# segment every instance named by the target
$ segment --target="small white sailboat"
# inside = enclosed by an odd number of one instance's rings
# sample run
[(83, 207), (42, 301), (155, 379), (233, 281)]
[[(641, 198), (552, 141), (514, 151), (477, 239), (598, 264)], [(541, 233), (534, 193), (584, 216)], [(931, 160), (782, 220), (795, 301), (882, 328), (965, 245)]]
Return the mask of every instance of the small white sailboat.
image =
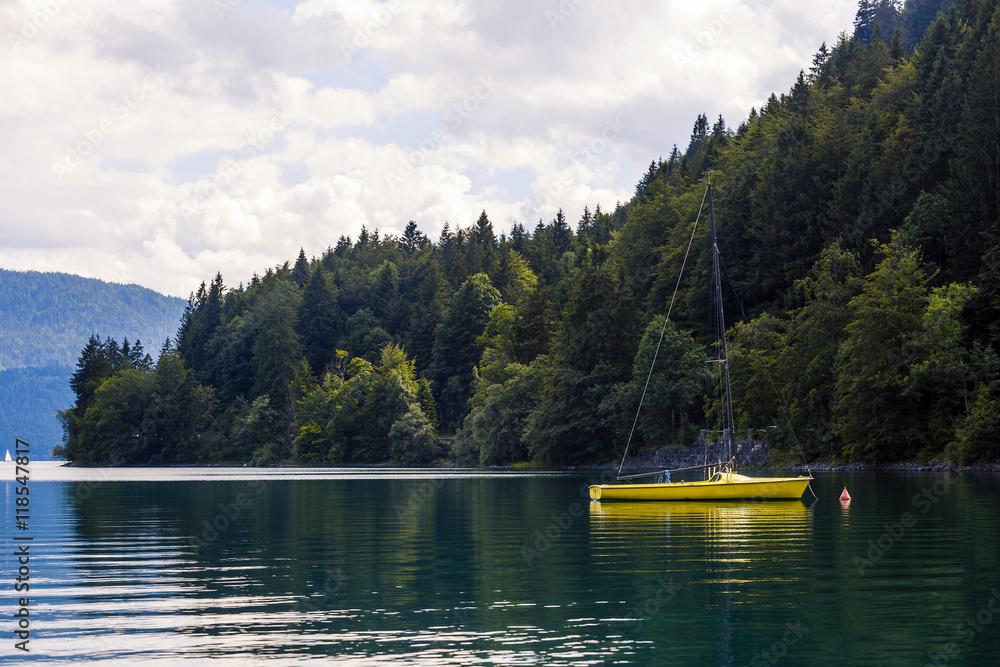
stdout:
[(5, 462), (12, 462), (11, 454), (10, 453), (9, 448), (6, 452)]

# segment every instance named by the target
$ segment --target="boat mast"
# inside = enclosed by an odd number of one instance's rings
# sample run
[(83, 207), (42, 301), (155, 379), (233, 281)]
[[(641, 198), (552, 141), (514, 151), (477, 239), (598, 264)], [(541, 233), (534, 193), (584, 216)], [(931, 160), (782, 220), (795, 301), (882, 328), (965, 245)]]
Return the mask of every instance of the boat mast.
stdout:
[(726, 331), (723, 308), (721, 284), (720, 257), (717, 241), (716, 227), (712, 194), (711, 173), (709, 173), (708, 196), (713, 258), (716, 298), (718, 314), (720, 349), (725, 392), (729, 436), (726, 440), (727, 452), (727, 461), (731, 460), (733, 455), (732, 448), (732, 440), (734, 433), (734, 421), (726, 342)]

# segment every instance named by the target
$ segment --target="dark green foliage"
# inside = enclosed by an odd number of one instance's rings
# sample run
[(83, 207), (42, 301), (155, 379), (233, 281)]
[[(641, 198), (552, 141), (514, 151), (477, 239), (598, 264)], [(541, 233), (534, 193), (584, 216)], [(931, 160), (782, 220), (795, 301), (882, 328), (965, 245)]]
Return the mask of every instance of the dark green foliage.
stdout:
[(380, 325), (380, 321), (370, 309), (362, 308), (348, 319), (346, 327), (346, 336), (341, 343), (353, 356), (357, 356), (373, 362), (376, 361), (383, 347), (391, 342), (392, 338), (388, 332)]
[(483, 383), (473, 402), (474, 406), (465, 419), (461, 430), (456, 439), (456, 454), (460, 465), (475, 466), (509, 465), (526, 459), (528, 455), (524, 433), (527, 421), (536, 407), (543, 393), (545, 377), (548, 370), (546, 358), (541, 357), (529, 366), (514, 364), (506, 367), (502, 378), (497, 377), (495, 383)]
[(648, 445), (657, 446), (683, 442), (683, 427), (701, 420), (694, 417), (708, 386), (710, 370), (706, 362), (708, 358), (706, 349), (695, 342), (689, 333), (679, 332), (671, 321), (664, 328), (665, 316), (656, 316), (648, 324), (634, 361), (632, 381), (628, 389), (637, 404), (645, 391), (637, 426), (638, 432)]
[(409, 404), (406, 410), (392, 425), (389, 432), (390, 447), (393, 457), (405, 466), (418, 466), (427, 464), (433, 461), (437, 454), (437, 440), (433, 427), (424, 414), (418, 404)]
[(412, 277), (407, 282), (407, 288), (410, 326), (401, 337), (404, 346), (415, 357), (418, 369), (422, 372), (429, 366), (432, 358), (435, 332), (441, 316), (447, 308), (451, 297), (450, 291), (441, 263), (433, 256), (423, 259), (413, 272)]
[(555, 358), (560, 365), (588, 374), (599, 364), (603, 363), (619, 369), (629, 368), (634, 357), (637, 342), (636, 311), (631, 301), (631, 294), (622, 283), (614, 265), (607, 263), (598, 265), (595, 260), (588, 260), (573, 278), (569, 289), (567, 302), (562, 315), (555, 345)]
[(621, 450), (624, 440), (620, 438), (623, 424), (629, 417), (619, 410), (617, 403), (606, 401), (619, 384), (630, 378), (626, 372), (601, 363), (588, 374), (568, 368), (555, 368), (546, 374), (539, 402), (526, 421), (523, 437), (533, 458), (548, 465), (576, 465), (591, 461), (610, 462)]
[(303, 346), (305, 356), (314, 374), (321, 376), (325, 371), (326, 364), (332, 359), (340, 336), (341, 316), (338, 306), (336, 284), (331, 284), (326, 271), (318, 263), (313, 270), (302, 292), (301, 306), (297, 315), (297, 333)]
[(519, 221), (500, 235), (485, 210), (465, 227), (445, 225), (434, 243), (410, 220), (400, 236), (362, 227), (355, 242), (344, 235), (318, 259), (296, 258), (233, 290), (217, 278), (191, 296), (175, 350), (166, 347), (155, 367), (137, 345), (96, 338), (83, 348), (72, 385), (78, 404), (64, 413), (67, 457), (83, 462), (103, 460), (426, 464), (441, 456), (434, 429), (456, 434), (453, 456), (464, 465), (509, 465), (529, 459), (552, 466), (617, 460), (625, 446), (668, 306), (671, 318), (633, 441), (641, 448), (691, 441), (695, 430), (717, 428), (718, 403), (704, 358), (715, 343), (704, 172), (711, 170), (721, 256), (737, 429), (765, 429), (790, 458), (842, 457), (873, 462), (946, 453), (962, 462), (996, 455), (988, 437), (1000, 390), (1000, 122), (995, 101), (1000, 98), (1000, 9), (985, 1), (861, 1), (854, 34), (820, 46), (808, 70), (732, 129), (721, 116), (699, 113), (686, 144), (651, 162), (630, 200), (607, 212), (586, 207), (574, 231), (561, 209), (551, 221)]
[(885, 40), (885, 36), (892, 35), (898, 20), (900, 9), (896, 0), (860, 0), (854, 24), (855, 28), (854, 38), (866, 44), (872, 42), (874, 38)]
[[(427, 464), (437, 456), (437, 442), (433, 426), (425, 411), (434, 412), (434, 404), (416, 377), (414, 364), (398, 346), (388, 345), (381, 351), (379, 367), (357, 357), (341, 369), (343, 374), (331, 372), (299, 401), (297, 449), (300, 460), (309, 463), (323, 462), (338, 463), (346, 462), (373, 463), (395, 460), (406, 465)], [(347, 363), (347, 352), (337, 352), (338, 359)]]
[(407, 256), (412, 256), (419, 251), (424, 249), (430, 245), (430, 241), (428, 237), (418, 230), (417, 223), (411, 220), (407, 224), (403, 234), (398, 242), (400, 250)]
[(298, 293), (291, 284), (282, 281), (260, 302), (260, 328), (252, 349), (252, 363), (254, 375), (253, 394), (257, 396), (269, 396), (269, 407), (281, 415), (286, 444), (291, 444), (291, 427), (295, 414), (295, 402), (297, 398), (293, 393), (293, 383), (304, 362), (303, 353), (296, 329), (296, 321), (299, 302)]
[(196, 294), (192, 295), (182, 318), (181, 326), (177, 334), (177, 349), (201, 380), (208, 379), (209, 356), (208, 351), (209, 342), (222, 324), (222, 300), (225, 289), (221, 274), (217, 274), (208, 289), (203, 282)]
[(308, 281), (310, 273), (309, 266), (309, 262), (306, 257), (304, 249), (300, 249), (300, 252), (293, 269), (292, 274), (292, 278), (297, 286), (302, 287)]
[[(103, 342), (93, 337), (82, 355), (70, 384), (77, 395), (77, 405), (60, 413), (65, 431), (65, 444), (55, 452), (71, 461), (93, 465), (191, 462), (197, 460), (202, 448), (210, 448), (215, 444), (210, 432), (216, 404), (212, 390), (198, 383), (177, 352), (168, 342), (162, 349), (157, 364), (135, 364), (119, 353), (128, 345), (119, 348), (113, 339)], [(100, 382), (96, 381), (97, 374), (104, 374)]]
[(919, 350), (913, 345), (928, 298), (927, 283), (930, 277), (920, 268), (916, 252), (904, 246), (893, 244), (882, 248), (885, 257), (867, 278), (861, 293), (849, 302), (853, 317), (846, 327), (846, 338), (840, 347), (837, 370), (835, 418), (848, 455), (853, 459), (870, 461), (896, 460), (915, 455), (926, 443), (926, 433), (921, 429), (920, 408), (914, 401), (904, 399), (911, 365), (920, 361)]
[(975, 402), (970, 412), (956, 432), (956, 440), (948, 447), (948, 453), (957, 463), (968, 464), (983, 460), (994, 462), (1000, 457), (1000, 441), (997, 437), (997, 433), (1000, 428), (1000, 401), (993, 399), (985, 386), (980, 386)]
[(899, 25), (902, 29), (904, 44), (908, 50), (912, 50), (921, 40), (926, 30), (937, 17), (940, 12), (947, 12), (956, 0), (907, 0), (899, 17)]
[(478, 273), (465, 282), (452, 298), (451, 306), (442, 316), (435, 333), (435, 342), (428, 377), (432, 380), (438, 407), (438, 413), (442, 429), (453, 430), (459, 426), (466, 410), (466, 402), (472, 394), (472, 382), (476, 366), (484, 348), (476, 341), (485, 329), (491, 313), (502, 301), (501, 295), (491, 283), (486, 273)]
[[(787, 425), (796, 434), (799, 442), (808, 456), (829, 455), (833, 451), (834, 431), (833, 405), (836, 395), (836, 361), (852, 315), (850, 302), (862, 290), (861, 268), (855, 255), (840, 249), (836, 243), (825, 249), (807, 277), (795, 283), (794, 290), (803, 305), (790, 313), (786, 343), (779, 355), (779, 375), (788, 417), (783, 421), (778, 412), (772, 413), (771, 423)], [(767, 392), (771, 382), (757, 384), (758, 391)]]

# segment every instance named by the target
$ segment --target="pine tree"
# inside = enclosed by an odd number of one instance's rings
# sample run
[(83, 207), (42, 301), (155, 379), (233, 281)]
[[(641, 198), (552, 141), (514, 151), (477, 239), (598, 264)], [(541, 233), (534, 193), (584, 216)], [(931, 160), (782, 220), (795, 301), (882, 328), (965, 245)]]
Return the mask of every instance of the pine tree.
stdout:
[(290, 283), (282, 281), (260, 302), (260, 329), (253, 346), (254, 392), (256, 396), (269, 396), (269, 406), (280, 414), (284, 425), (282, 430), (286, 445), (290, 445), (291, 432), (290, 427), (295, 415), (295, 397), (293, 393), (293, 382), (299, 367), (304, 359), (300, 342), (295, 327), (299, 300)]
[(573, 241), (573, 234), (566, 220), (563, 210), (559, 208), (556, 215), (551, 224), (550, 229), (550, 237), (554, 246), (554, 251), (556, 260), (566, 252), (572, 249)]
[(305, 357), (314, 373), (321, 377), (328, 361), (332, 360), (341, 332), (340, 312), (337, 303), (337, 293), (336, 286), (331, 284), (322, 266), (315, 266), (302, 292), (302, 299), (297, 318), (297, 332), (302, 343)]
[(881, 248), (884, 258), (866, 279), (862, 292), (849, 303), (854, 316), (846, 328), (846, 338), (841, 346), (837, 366), (835, 418), (848, 458), (870, 462), (899, 461), (916, 454), (924, 444), (926, 435), (920, 427), (920, 406), (902, 397), (908, 383), (910, 365), (918, 361), (911, 344), (918, 330), (927, 301), (928, 277), (919, 264), (916, 250), (892, 243)]
[[(812, 61), (812, 65), (810, 68), (809, 82), (814, 83), (819, 82), (823, 77), (826, 72), (831, 53), (824, 41), (814, 55)], [(756, 112), (752, 108), (750, 116), (755, 116)]]
[(191, 296), (177, 335), (177, 349), (188, 365), (200, 379), (206, 379), (209, 360), (207, 349), (209, 342), (222, 322), (222, 306), (225, 289), (221, 273), (217, 273), (216, 277), (208, 287), (203, 282), (196, 294)]
[(398, 242), (399, 249), (407, 256), (412, 256), (419, 251), (427, 247), (431, 243), (425, 234), (419, 231), (415, 221), (410, 220), (407, 224), (401, 237)]
[(479, 273), (468, 279), (454, 295), (450, 307), (443, 315), (436, 329), (432, 360), (427, 376), (432, 380), (442, 428), (453, 431), (459, 426), (464, 415), (466, 402), (471, 395), (475, 368), (482, 352), (482, 346), (476, 342), (487, 325), (491, 311), (502, 302), (501, 294), (494, 288), (485, 274)]
[(510, 236), (510, 245), (513, 250), (520, 253), (524, 252), (525, 245), (530, 239), (530, 234), (523, 225), (523, 223), (517, 222), (512, 226)]
[(294, 266), (292, 273), (292, 279), (298, 287), (303, 287), (308, 280), (310, 273), (309, 267), (310, 265), (305, 254), (304, 249), (300, 249), (300, 252)]

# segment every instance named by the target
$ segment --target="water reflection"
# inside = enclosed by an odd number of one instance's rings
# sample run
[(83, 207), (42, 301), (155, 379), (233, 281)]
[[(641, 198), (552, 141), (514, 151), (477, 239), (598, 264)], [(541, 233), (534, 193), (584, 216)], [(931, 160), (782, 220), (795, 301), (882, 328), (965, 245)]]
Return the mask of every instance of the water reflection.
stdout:
[(664, 526), (668, 536), (672, 525), (685, 533), (700, 532), (711, 542), (730, 544), (765, 540), (772, 545), (777, 542), (793, 542), (803, 537), (810, 526), (811, 515), (807, 506), (800, 501), (782, 502), (688, 502), (605, 503), (590, 502), (590, 510), (595, 536), (629, 539)]
[(591, 529), (591, 544), (595, 557), (613, 559), (644, 549), (668, 547), (670, 556), (676, 560), (688, 558), (730, 568), (739, 563), (765, 563), (805, 554), (812, 544), (813, 514), (801, 501), (756, 503), (750, 502), (605, 503), (597, 502), (590, 503)]
[[(293, 480), (277, 475), (205, 480), (203, 470), (185, 481), (176, 471), (138, 472), (134, 481), (87, 481), (84, 494), (75, 480), (32, 483), (32, 593), (40, 631), (27, 659), (49, 664), (97, 659), (104, 664), (295, 664), (335, 661), (362, 664), (737, 664), (760, 663), (793, 626), (809, 630), (782, 656), (781, 665), (924, 664), (952, 641), (962, 649), (948, 665), (994, 664), (1000, 650), (999, 615), (969, 642), (955, 628), (980, 612), (1000, 585), (1000, 479), (965, 477), (921, 512), (924, 489), (934, 489), (935, 476), (817, 476), (818, 502), (588, 503), (579, 495), (591, 476), (395, 475), (296, 472)], [(876, 562), (868, 550), (908, 511), (915, 519)], [(842, 508), (837, 497), (846, 480), (855, 492), (851, 507)], [(873, 560), (861, 572), (859, 558)]]

